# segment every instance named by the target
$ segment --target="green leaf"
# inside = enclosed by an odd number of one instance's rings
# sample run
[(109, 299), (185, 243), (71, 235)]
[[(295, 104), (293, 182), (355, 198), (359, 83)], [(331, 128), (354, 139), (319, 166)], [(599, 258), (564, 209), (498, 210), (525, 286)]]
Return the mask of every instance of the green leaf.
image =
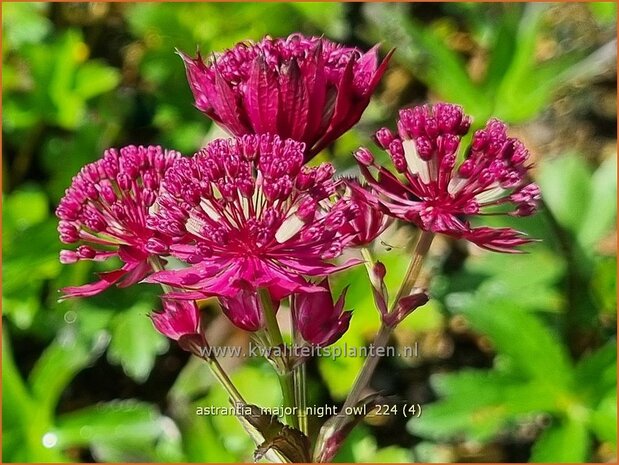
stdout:
[[(512, 121), (525, 119), (535, 113), (537, 109), (524, 97), (530, 94), (522, 92), (525, 82), (530, 83), (531, 74), (534, 70), (535, 58), (535, 49), (539, 32), (539, 25), (544, 12), (549, 6), (541, 4), (527, 4), (520, 19), (515, 39), (517, 45), (510, 65), (504, 75), (495, 97), (496, 106), (494, 110), (497, 116)], [(520, 109), (525, 108), (525, 113)]]
[(127, 440), (139, 442), (144, 441), (151, 441), (157, 438), (163, 432), (160, 414), (154, 406), (134, 400), (122, 400), (103, 403), (61, 415), (58, 420), (56, 433), (58, 437), (58, 447), (84, 446), (101, 441), (112, 442), (119, 440)]
[(583, 157), (575, 154), (570, 154), (551, 160), (544, 161), (540, 167), (538, 179), (545, 202), (562, 225), (577, 234), (587, 214), (592, 196), (592, 188), (591, 171)]
[(614, 2), (591, 2), (586, 4), (587, 6), (598, 21), (602, 23), (610, 23), (615, 24), (617, 20), (617, 4)]
[(583, 218), (581, 227), (579, 229), (577, 237), (585, 250), (589, 249), (596, 244), (596, 242), (610, 232), (611, 228), (615, 225), (617, 212), (617, 160), (615, 155), (604, 161), (598, 168), (593, 175), (591, 179), (591, 195), (589, 201), (589, 207)]
[(74, 376), (99, 356), (105, 347), (105, 344), (97, 344), (91, 348), (79, 336), (72, 327), (67, 327), (62, 332), (45, 350), (42, 355), (37, 361), (29, 376), (29, 382), (33, 395), (37, 399), (39, 407), (53, 411), (60, 396)]
[(594, 408), (603, 396), (611, 389), (616, 386), (617, 372), (617, 346), (616, 341), (610, 341), (595, 352), (580, 360), (576, 366), (574, 374), (574, 385), (577, 390), (587, 400), (589, 405)]
[(18, 462), (58, 462), (67, 460), (57, 450), (44, 446), (43, 439), (49, 431), (53, 412), (48, 406), (37, 402), (31, 395), (20, 375), (12, 355), (9, 336), (7, 330), (3, 329), (2, 363), (3, 373), (2, 391), (3, 405), (2, 411), (3, 421), (3, 433), (7, 436), (2, 445), (4, 461)]
[(533, 447), (532, 454), (528, 462), (555, 463), (578, 463), (587, 462), (589, 458), (590, 439), (586, 426), (577, 420), (567, 419), (560, 423), (552, 426), (543, 432)]
[(488, 95), (494, 94), (510, 65), (514, 57), (514, 52), (518, 46), (517, 35), (518, 21), (521, 15), (516, 9), (521, 9), (521, 5), (507, 4), (501, 4), (502, 12), (497, 18), (498, 24), (495, 31), (496, 37), (494, 41), (491, 45), (492, 52), (488, 60), (487, 69), (483, 85)]
[(3, 37), (7, 42), (9, 48), (17, 48), (23, 44), (40, 42), (48, 33), (52, 29), (52, 25), (49, 19), (44, 16), (50, 6), (44, 3), (23, 3), (11, 2), (2, 4), (2, 15)]
[[(42, 307), (41, 294), (45, 281), (58, 276), (61, 270), (61, 265), (58, 258), (59, 243), (56, 232), (57, 222), (50, 218), (42, 222), (23, 229), (16, 226), (20, 221), (21, 215), (9, 214), (2, 232), (4, 246), (3, 253), (3, 273), (2, 306), (3, 314), (8, 316), (17, 327), (24, 329), (29, 328), (33, 322), (36, 314)], [(35, 216), (30, 216), (23, 224), (34, 220)]]
[(13, 357), (10, 339), (7, 329), (3, 329), (2, 346), (2, 368), (3, 374), (2, 393), (3, 403), (2, 408), (3, 428), (12, 428), (19, 427), (23, 424), (24, 420), (36, 406), (15, 364)]
[(388, 44), (393, 47), (398, 47), (398, 51), (393, 58), (400, 61), (427, 82), (434, 92), (444, 100), (461, 104), (480, 121), (488, 117), (491, 109), (491, 104), (470, 79), (463, 59), (458, 53), (450, 49), (443, 40), (431, 26), (424, 26), (402, 10), (403, 6), (390, 4), (373, 4), (366, 7), (368, 20), (372, 22), (379, 31), (381, 38), (385, 38)]
[(330, 38), (337, 39), (341, 39), (346, 30), (344, 12), (345, 14), (344, 5), (338, 2), (329, 3), (319, 2), (292, 2), (287, 5), (297, 10), (313, 25), (326, 32)]
[(155, 406), (134, 400), (124, 400), (99, 404), (60, 416), (53, 434), (57, 437), (57, 447), (62, 448), (80, 447), (89, 446), (97, 460), (108, 462), (112, 461), (173, 462), (183, 461), (181, 449), (180, 435), (177, 427), (171, 419), (161, 415)]
[(236, 456), (223, 447), (218, 432), (214, 427), (213, 423), (209, 417), (201, 417), (191, 412), (183, 417), (179, 424), (182, 434), (183, 448), (187, 456), (187, 461), (194, 463), (226, 463), (235, 461)]
[(400, 447), (394, 446), (379, 448), (376, 443), (376, 439), (369, 434), (367, 434), (353, 442), (351, 440), (351, 447), (354, 458), (354, 463), (411, 463), (411, 455), (409, 451)]
[[(232, 415), (206, 415), (199, 413), (203, 407), (230, 407), (228, 396), (219, 384), (215, 384), (206, 396), (192, 404), (194, 411), (188, 414), (199, 416), (200, 420), (209, 421), (211, 427), (217, 434), (218, 447), (235, 455), (237, 461), (246, 462), (251, 458), (256, 445), (248, 436), (236, 417)], [(230, 374), (233, 382), (248, 403), (271, 409), (281, 405), (282, 397), (277, 377), (272, 367), (261, 360), (261, 366), (244, 365)], [(203, 370), (209, 370), (205, 365)]]
[(113, 363), (120, 363), (127, 375), (139, 382), (145, 381), (149, 375), (154, 365), (156, 356), (165, 352), (168, 346), (166, 338), (156, 331), (147, 315), (152, 309), (147, 303), (139, 303), (130, 309), (117, 315), (111, 323), (112, 339), (108, 352), (108, 359)]
[(318, 359), (318, 364), (319, 370), (332, 396), (338, 399), (342, 399), (347, 395), (351, 388), (352, 383), (363, 364), (364, 360), (363, 356), (356, 356), (344, 355), (348, 349), (357, 350), (365, 346), (365, 342), (361, 336), (354, 329), (346, 332), (342, 338), (332, 345), (325, 349), (324, 355)]
[(408, 424), (409, 429), (415, 434), (439, 440), (445, 440), (463, 436), (470, 440), (486, 441), (494, 436), (511, 421), (515, 420), (521, 415), (537, 412), (554, 411), (558, 409), (555, 391), (548, 386), (536, 383), (524, 383), (520, 380), (491, 371), (464, 370), (457, 373), (433, 376), (432, 385), (441, 397), (439, 401), (423, 407), (420, 417), (411, 419)]
[(467, 307), (463, 314), (475, 330), (489, 337), (498, 353), (507, 358), (517, 373), (541, 384), (552, 385), (559, 392), (570, 384), (572, 370), (570, 361), (564, 347), (536, 315), (524, 311), (514, 303), (508, 301), (494, 302), (486, 302), (480, 299), (474, 299)]
[(77, 70), (75, 78), (75, 85), (74, 90), (80, 97), (86, 100), (114, 89), (120, 81), (121, 77), (119, 71), (102, 63), (95, 61), (89, 61)]
[(484, 254), (470, 258), (465, 265), (467, 273), (478, 274), (488, 277), (479, 284), (467, 283), (466, 290), (477, 286), (476, 299), (501, 305), (501, 301), (510, 301), (517, 302), (520, 308), (528, 310), (538, 310), (556, 312), (561, 309), (561, 294), (557, 291), (556, 286), (565, 272), (565, 264), (560, 257), (544, 248), (538, 247), (534, 253), (517, 255), (499, 254)]
[(5, 200), (4, 205), (3, 219), (5, 222), (5, 227), (9, 225), (19, 231), (22, 231), (43, 221), (49, 216), (49, 202), (44, 192), (37, 186), (25, 186), (14, 192)]
[(606, 396), (598, 406), (591, 419), (591, 428), (595, 433), (598, 439), (611, 444), (616, 452), (617, 446), (617, 393), (615, 388), (608, 392)]
[(612, 318), (616, 318), (617, 300), (617, 288), (616, 257), (605, 257), (597, 261), (593, 274), (591, 283), (592, 291), (595, 296), (601, 311), (607, 314)]

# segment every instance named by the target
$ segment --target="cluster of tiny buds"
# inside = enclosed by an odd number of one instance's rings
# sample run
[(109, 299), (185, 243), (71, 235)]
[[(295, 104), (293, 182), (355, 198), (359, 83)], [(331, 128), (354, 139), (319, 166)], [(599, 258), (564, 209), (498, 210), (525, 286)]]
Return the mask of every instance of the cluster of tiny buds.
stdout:
[[(155, 202), (162, 177), (173, 160), (181, 157), (178, 152), (164, 150), (160, 147), (127, 146), (120, 149), (108, 149), (100, 160), (87, 165), (74, 177), (71, 185), (67, 190), (55, 213), (60, 220), (58, 228), (61, 241), (70, 244), (81, 240), (113, 245), (126, 244), (135, 245), (147, 240), (151, 234), (146, 231), (146, 219), (149, 209)], [(61, 257), (64, 261), (73, 261), (79, 258), (92, 259), (105, 254), (85, 245), (80, 245), (75, 252), (65, 250)], [(105, 239), (95, 237), (101, 233), (105, 233)]]
[(357, 213), (356, 204), (342, 198), (330, 205), (325, 213), (320, 205), (336, 192), (336, 183), (333, 179), (334, 167), (326, 163), (316, 167), (303, 166), (304, 144), (266, 134), (262, 135), (246, 135), (235, 139), (215, 140), (190, 159), (179, 159), (166, 174), (157, 212), (148, 224), (177, 243), (185, 241), (190, 235), (195, 242), (195, 249), (188, 261), (195, 263), (210, 258), (215, 251), (222, 252), (222, 246), (235, 253), (261, 253), (271, 245), (286, 243), (297, 234), (310, 250), (318, 243), (321, 258), (332, 258), (341, 254), (343, 246), (338, 230)]
[(361, 51), (355, 48), (349, 48), (319, 37), (306, 37), (300, 34), (293, 34), (285, 38), (279, 38), (273, 39), (268, 36), (256, 43), (249, 41), (239, 43), (233, 48), (211, 57), (209, 65), (231, 83), (247, 80), (251, 72), (253, 60), (259, 57), (272, 70), (276, 72), (286, 72), (286, 67), (298, 60), (323, 60), (326, 74), (336, 79), (351, 59), (358, 59), (361, 55)]

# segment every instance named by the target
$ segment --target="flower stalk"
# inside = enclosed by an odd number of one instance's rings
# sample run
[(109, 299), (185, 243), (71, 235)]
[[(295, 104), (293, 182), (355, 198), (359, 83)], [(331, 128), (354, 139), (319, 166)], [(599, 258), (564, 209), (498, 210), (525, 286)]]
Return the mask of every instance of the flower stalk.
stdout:
[[(286, 420), (289, 425), (298, 429), (298, 420), (295, 411), (295, 390), (293, 382), (293, 375), (289, 368), (289, 364), (285, 354), (278, 355), (279, 360), (278, 369), (276, 370), (282, 393), (286, 415)], [(268, 331), (271, 348), (277, 348), (278, 351), (283, 349), (285, 346), (273, 306), (271, 298), (267, 289), (261, 287), (258, 291), (262, 309), (264, 314), (267, 332)]]
[[(426, 231), (422, 231), (414, 250), (407, 271), (389, 311), (390, 314), (397, 309), (400, 299), (407, 296), (413, 288), (419, 276), (422, 266), (434, 237), (434, 233)], [(353, 385), (351, 391), (347, 397), (341, 411), (345, 413), (347, 409), (355, 406), (359, 401), (363, 391), (369, 383), (378, 363), (379, 359), (375, 352), (366, 358), (363, 366)], [(374, 347), (385, 347), (395, 327), (387, 324), (381, 320), (381, 326), (373, 342)], [(362, 249), (362, 254), (372, 260), (370, 253), (367, 249)]]
[(207, 355), (209, 346), (207, 341), (203, 337), (201, 350), (199, 355), (208, 365), (212, 373), (226, 392), (234, 405), (241, 404), (245, 405), (247, 403), (225, 371), (219, 362), (215, 357)]

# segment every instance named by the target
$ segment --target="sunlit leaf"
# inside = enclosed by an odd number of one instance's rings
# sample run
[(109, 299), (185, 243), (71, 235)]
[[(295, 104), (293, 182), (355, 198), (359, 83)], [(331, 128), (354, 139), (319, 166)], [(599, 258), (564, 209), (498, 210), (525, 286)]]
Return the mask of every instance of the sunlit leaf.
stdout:
[(155, 357), (159, 354), (163, 353), (168, 346), (167, 340), (155, 330), (150, 319), (147, 315), (152, 309), (146, 304), (138, 304), (132, 308), (117, 315), (112, 322), (112, 340), (108, 352), (108, 357), (112, 362), (121, 364), (126, 374), (139, 382), (145, 381), (149, 374), (155, 362)]
[(553, 425), (542, 433), (542, 434), (535, 444), (529, 461), (546, 463), (550, 462), (559, 463), (579, 463), (587, 461), (590, 440), (586, 427), (581, 421), (567, 419), (562, 422)]

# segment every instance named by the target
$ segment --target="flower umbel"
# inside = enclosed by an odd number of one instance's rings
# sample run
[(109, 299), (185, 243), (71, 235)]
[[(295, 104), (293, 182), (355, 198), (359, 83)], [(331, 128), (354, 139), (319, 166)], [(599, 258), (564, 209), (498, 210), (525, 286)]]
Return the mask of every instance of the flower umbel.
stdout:
[(337, 257), (353, 237), (353, 233), (343, 231), (343, 226), (355, 216), (357, 209), (353, 203), (335, 195), (337, 184), (333, 179), (334, 167), (326, 163), (314, 168), (303, 166), (304, 144), (270, 135), (248, 135), (237, 139), (215, 140), (190, 159), (180, 158), (166, 174), (156, 214), (152, 219), (152, 226), (174, 243), (170, 248), (172, 254), (191, 265), (185, 269), (159, 272), (148, 279), (195, 291), (191, 296), (197, 298), (212, 295), (235, 297), (242, 290), (268, 288), (273, 299), (280, 299), (296, 291), (316, 289), (303, 279), (302, 275), (324, 276), (357, 263), (355, 259), (337, 267), (327, 261)]
[(256, 43), (249, 41), (238, 43), (234, 48), (212, 56), (205, 64), (199, 53), (196, 59), (180, 53), (185, 63), (189, 84), (194, 95), (196, 107), (234, 135), (274, 133), (285, 139), (290, 138), (306, 143), (306, 161), (349, 129), (359, 120), (387, 66), (389, 56), (379, 64), (376, 46), (365, 54), (356, 48), (349, 48), (322, 38), (293, 34), (285, 38), (266, 38)]
[[(531, 241), (522, 233), (510, 228), (472, 227), (467, 219), (476, 215), (507, 213), (514, 216), (526, 216), (535, 212), (540, 193), (538, 186), (528, 181), (528, 151), (518, 139), (507, 137), (505, 124), (495, 119), (488, 121), (486, 127), (475, 132), (465, 160), (456, 166), (461, 137), (469, 131), (471, 121), (457, 105), (438, 104), (417, 107), (400, 111), (397, 135), (384, 128), (375, 133), (378, 144), (389, 153), (394, 167), (400, 176), (377, 164), (368, 149), (360, 149), (355, 156), (366, 179), (379, 195), (380, 201), (392, 216), (414, 223), (423, 230), (466, 239), (484, 248), (501, 252), (517, 252), (516, 247)], [(378, 176), (374, 177), (369, 167), (377, 168)], [(505, 206), (510, 206), (509, 211), (505, 212)]]
[(61, 241), (66, 244), (78, 244), (76, 250), (61, 250), (60, 259), (62, 263), (74, 263), (80, 260), (92, 260), (101, 261), (117, 256), (124, 262), (120, 269), (99, 274), (102, 280), (90, 284), (63, 289), (63, 298), (92, 296), (123, 279), (119, 286), (126, 287), (139, 281), (147, 275), (151, 268), (147, 260), (150, 254), (156, 255), (166, 251), (166, 246), (159, 235), (147, 227), (146, 220), (158, 194), (160, 182), (166, 169), (181, 155), (177, 152), (165, 150), (160, 147), (127, 146), (119, 150), (113, 149), (106, 150), (102, 158), (85, 166), (73, 179), (71, 186), (67, 189), (56, 211), (59, 222), (58, 229)]

